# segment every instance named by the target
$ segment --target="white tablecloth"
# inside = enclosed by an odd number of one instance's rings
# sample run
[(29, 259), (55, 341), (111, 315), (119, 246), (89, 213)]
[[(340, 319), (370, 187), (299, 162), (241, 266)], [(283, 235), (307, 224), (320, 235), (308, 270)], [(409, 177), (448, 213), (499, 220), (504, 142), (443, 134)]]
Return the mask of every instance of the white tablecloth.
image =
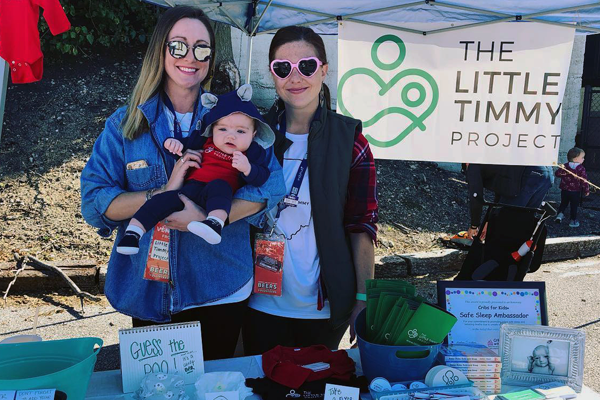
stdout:
[[(122, 394), (121, 370), (112, 370), (93, 373), (87, 390), (86, 400), (105, 400), (112, 399), (119, 400), (124, 399), (128, 400), (133, 398), (131, 394)], [(246, 378), (255, 378), (264, 377), (261, 356), (254, 356), (211, 361), (204, 362), (205, 372), (230, 371), (241, 371)], [(600, 395), (588, 387), (584, 385), (582, 393), (577, 396), (578, 400), (600, 400)], [(362, 375), (362, 371), (358, 349), (347, 350), (349, 355), (356, 363), (357, 367), (357, 375)], [(190, 384), (186, 386), (186, 392), (191, 399), (195, 399), (195, 386)], [(514, 389), (526, 389), (513, 386), (503, 386), (503, 394)], [(249, 400), (260, 400), (260, 396), (254, 395), (246, 399)], [(491, 400), (495, 396), (489, 396)]]
[[(132, 399), (132, 393), (126, 394), (122, 393), (121, 370), (111, 370), (92, 373), (85, 400)], [(247, 378), (255, 378), (264, 376), (261, 365), (262, 364), (260, 355), (253, 357), (246, 357), (209, 361), (204, 363), (205, 372), (230, 371), (240, 371)], [(186, 385), (186, 392), (192, 400), (196, 398), (194, 384)], [(259, 396), (255, 395), (246, 399), (250, 400), (260, 400)]]

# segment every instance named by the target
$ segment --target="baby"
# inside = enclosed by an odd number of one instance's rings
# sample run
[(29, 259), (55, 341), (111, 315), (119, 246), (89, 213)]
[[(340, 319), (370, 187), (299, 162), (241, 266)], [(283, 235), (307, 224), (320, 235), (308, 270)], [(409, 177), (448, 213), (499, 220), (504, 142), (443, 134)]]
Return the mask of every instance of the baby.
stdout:
[(203, 150), (201, 168), (189, 169), (182, 189), (164, 192), (151, 197), (135, 214), (126, 229), (126, 233), (117, 246), (117, 253), (128, 255), (137, 254), (139, 250), (139, 239), (159, 222), (174, 212), (183, 210), (183, 204), (179, 197), (180, 192), (205, 209), (208, 215), (207, 220), (190, 222), (187, 227), (189, 231), (201, 237), (211, 244), (218, 244), (221, 240), (221, 231), (230, 212), (233, 194), (238, 189), (245, 184), (260, 186), (268, 179), (270, 173), (265, 149), (273, 144), (275, 136), (272, 130), (263, 120), (259, 112), (251, 101), (252, 89), (250, 85), (243, 85), (237, 90), (218, 97), (208, 93), (201, 95), (202, 105), (211, 110), (204, 116), (201, 131), (195, 131), (182, 141), (170, 138), (165, 141), (164, 146), (171, 154), (180, 155), (187, 149)]
[(547, 374), (549, 375), (554, 373), (555, 367), (551, 364), (550, 360), (550, 356), (549, 347), (546, 345), (538, 345), (533, 351), (532, 356), (527, 357), (529, 361), (528, 370), (530, 373), (543, 374)]

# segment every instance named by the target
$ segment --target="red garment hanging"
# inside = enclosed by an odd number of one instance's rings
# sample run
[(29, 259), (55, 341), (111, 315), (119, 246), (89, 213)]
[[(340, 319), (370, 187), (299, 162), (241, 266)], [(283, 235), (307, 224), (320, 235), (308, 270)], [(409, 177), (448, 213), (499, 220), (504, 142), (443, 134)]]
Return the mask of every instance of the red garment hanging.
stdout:
[(71, 25), (58, 0), (0, 0), (0, 57), (9, 63), (13, 83), (28, 83), (41, 80), (43, 72), (43, 55), (40, 48), (40, 42), (38, 29), (39, 15), (39, 7), (44, 8), (43, 15), (53, 36), (68, 31)]

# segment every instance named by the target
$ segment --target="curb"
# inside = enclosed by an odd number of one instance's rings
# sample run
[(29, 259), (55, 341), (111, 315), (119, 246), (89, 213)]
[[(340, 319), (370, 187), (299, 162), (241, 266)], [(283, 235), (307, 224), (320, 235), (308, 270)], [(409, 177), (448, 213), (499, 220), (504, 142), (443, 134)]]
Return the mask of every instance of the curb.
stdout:
[[(433, 251), (375, 257), (375, 278), (395, 279), (410, 276), (444, 272), (451, 274), (459, 271), (468, 251), (453, 249), (443, 249)], [(575, 237), (550, 238), (546, 242), (543, 263), (594, 256), (600, 254), (600, 236), (581, 236)], [(97, 289), (99, 293), (103, 293), (106, 277), (107, 265), (96, 266), (94, 259), (81, 261), (69, 261), (55, 264), (63, 269), (68, 276), (83, 290)], [(50, 272), (42, 272), (28, 268), (20, 274), (10, 291), (16, 293), (24, 291), (33, 292), (46, 292), (68, 287), (62, 279)], [(12, 270), (14, 263), (0, 263), (0, 289), (4, 291), (14, 276)]]
[[(48, 270), (39, 270), (28, 264), (25, 269), (19, 274), (14, 284), (8, 294), (26, 291), (48, 293), (64, 288), (70, 288), (66, 282), (55, 272)], [(85, 260), (52, 262), (54, 266), (61, 268), (64, 273), (82, 290), (87, 291), (93, 290), (99, 288), (99, 277), (100, 269), (96, 264), (96, 260)], [(10, 283), (14, 278), (14, 274), (15, 262), (2, 262), (0, 265), (0, 290), (5, 291)]]
[[(405, 277), (411, 275), (423, 275), (434, 272), (454, 272), (459, 271), (467, 254), (466, 250), (450, 249), (444, 249), (428, 252), (414, 253), (375, 257), (375, 278), (390, 278)], [(600, 236), (580, 236), (578, 237), (571, 237), (551, 238), (547, 239), (543, 259), (543, 263), (594, 256), (600, 254)]]

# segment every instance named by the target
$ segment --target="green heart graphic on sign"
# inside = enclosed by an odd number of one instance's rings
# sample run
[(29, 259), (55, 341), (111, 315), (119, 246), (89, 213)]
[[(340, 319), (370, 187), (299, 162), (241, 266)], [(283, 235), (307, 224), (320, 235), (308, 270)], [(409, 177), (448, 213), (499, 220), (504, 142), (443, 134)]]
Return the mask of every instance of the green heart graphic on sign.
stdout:
[[(431, 105), (420, 115), (416, 115), (407, 108), (400, 106), (387, 107), (381, 110), (369, 119), (363, 122), (363, 126), (366, 128), (375, 124), (383, 117), (390, 114), (399, 114), (408, 118), (412, 122), (394, 138), (387, 141), (381, 141), (369, 135), (364, 135), (370, 143), (376, 146), (384, 148), (393, 146), (399, 143), (416, 128), (425, 131), (426, 127), (424, 122), (436, 108), (439, 97), (439, 90), (436, 82), (430, 74), (422, 70), (413, 68), (401, 71), (397, 74), (387, 83), (374, 71), (365, 67), (360, 67), (347, 71), (342, 77), (338, 85), (338, 106), (342, 114), (353, 117), (344, 104), (342, 95), (343, 87), (350, 78), (357, 75), (366, 75), (375, 81), (379, 88), (378, 96), (383, 96), (401, 80), (408, 77), (415, 76), (423, 78), (430, 86), (432, 94)], [(374, 64), (381, 70), (393, 70), (400, 66), (406, 55), (406, 48), (404, 42), (398, 37), (394, 35), (384, 35), (377, 39), (371, 48), (371, 58)], [(427, 90), (421, 82), (409, 82), (401, 90), (401, 101), (405, 106), (413, 108), (421, 106), (427, 98)], [(393, 62), (388, 64), (381, 61), (377, 54), (380, 45), (388, 40), (393, 42), (399, 47), (399, 57)], [(412, 90), (416, 90), (418, 94), (418, 99), (412, 100), (407, 95)]]

